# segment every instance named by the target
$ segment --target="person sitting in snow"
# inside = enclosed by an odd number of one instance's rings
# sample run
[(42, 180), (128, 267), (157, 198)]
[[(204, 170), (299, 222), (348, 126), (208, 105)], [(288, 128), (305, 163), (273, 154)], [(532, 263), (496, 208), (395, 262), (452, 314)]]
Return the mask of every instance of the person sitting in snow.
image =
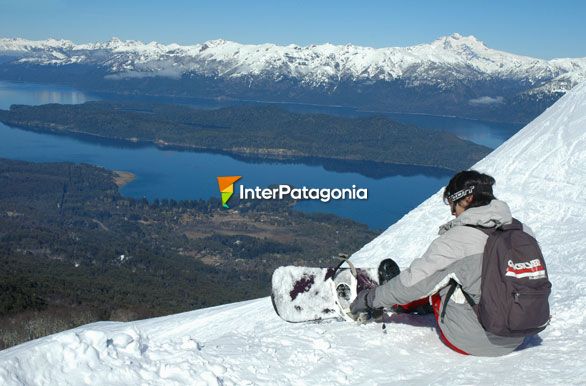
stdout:
[[(494, 177), (474, 171), (462, 171), (453, 176), (444, 190), (444, 202), (449, 206), (454, 219), (440, 227), (438, 238), (433, 241), (423, 256), (413, 261), (409, 267), (384, 284), (374, 288), (361, 291), (351, 305), (351, 312), (355, 314), (382, 308), (409, 311), (432, 308), (438, 324), (440, 339), (449, 347), (458, 353), (482, 356), (498, 356), (510, 353), (523, 343), (523, 337), (507, 337), (491, 334), (482, 327), (474, 310), (464, 297), (466, 292), (477, 304), (480, 298), (483, 254), (488, 235), (477, 227), (493, 228), (513, 222), (510, 209), (506, 203), (495, 198), (493, 192)], [(460, 285), (450, 292), (449, 281), (456, 277)], [(532, 231), (524, 226), (523, 230), (532, 236)]]

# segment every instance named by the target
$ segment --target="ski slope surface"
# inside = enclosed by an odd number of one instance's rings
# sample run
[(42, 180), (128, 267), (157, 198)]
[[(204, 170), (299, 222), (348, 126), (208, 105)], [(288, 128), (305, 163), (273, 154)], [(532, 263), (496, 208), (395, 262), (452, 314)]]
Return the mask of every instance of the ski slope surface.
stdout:
[[(577, 86), (517, 134), (473, 167), (492, 175), (497, 179), (496, 197), (509, 203), (514, 216), (532, 227), (543, 249), (553, 284), (551, 325), (537, 337), (531, 339), (519, 350), (500, 358), (466, 357), (450, 351), (438, 339), (433, 318), (410, 315), (391, 315), (384, 333), (380, 323), (361, 325), (335, 321), (319, 323), (289, 324), (275, 316), (269, 297), (170, 316), (128, 323), (99, 322), (22, 344), (0, 352), (0, 384), (5, 385), (221, 385), (267, 385), (382, 384), (582, 384), (586, 378), (586, 240), (586, 87), (584, 83)], [(383, 257), (394, 257), (403, 268), (421, 255), (436, 235), (438, 226), (451, 218), (439, 191), (353, 255), (353, 259), (358, 266), (376, 266)]]

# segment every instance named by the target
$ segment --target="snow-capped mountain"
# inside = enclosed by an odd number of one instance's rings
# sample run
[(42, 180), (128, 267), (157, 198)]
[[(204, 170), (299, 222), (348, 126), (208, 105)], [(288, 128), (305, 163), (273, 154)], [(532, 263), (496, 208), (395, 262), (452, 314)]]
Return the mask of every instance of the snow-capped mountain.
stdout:
[[(33, 41), (21, 39), (0, 39), (0, 78), (34, 80), (49, 67), (54, 81), (71, 74), (78, 74), (81, 67), (89, 72), (88, 67), (96, 69), (102, 85), (79, 80), (75, 83), (82, 86), (138, 92), (136, 83), (139, 78), (143, 92), (171, 95), (228, 97), (333, 104), (410, 112), (445, 113), (476, 111), (487, 113), (498, 111), (510, 115), (506, 104), (540, 101), (538, 107), (531, 107), (528, 116), (544, 108), (576, 84), (586, 79), (586, 58), (545, 60), (516, 55), (488, 48), (475, 37), (452, 34), (430, 43), (407, 47), (374, 48), (351, 45), (339, 45), (281, 46), (273, 44), (246, 45), (224, 40), (215, 40), (189, 46), (174, 44), (165, 45), (154, 42), (124, 41), (115, 38), (105, 43), (75, 44), (67, 40), (53, 40)], [(461, 106), (438, 108), (438, 94), (446, 94), (446, 99)], [(161, 85), (164, 80), (180, 80), (189, 85)], [(113, 81), (124, 82), (113, 86)]]
[(296, 45), (280, 46), (274, 44), (246, 45), (224, 40), (215, 40), (190, 46), (183, 46), (175, 44), (165, 45), (154, 42), (146, 44), (139, 41), (124, 41), (114, 38), (105, 43), (75, 44), (67, 40), (55, 40), (33, 41), (21, 39), (0, 39), (0, 52), (16, 55), (19, 63), (28, 63), (62, 65), (78, 63), (92, 63), (107, 68), (112, 74), (131, 77), (136, 73), (166, 76), (193, 72), (207, 76), (226, 77), (266, 76), (278, 80), (281, 76), (294, 78), (311, 87), (318, 87), (337, 83), (340, 79), (361, 80), (393, 80), (406, 77), (415, 85), (419, 83), (437, 84), (447, 87), (442, 81), (441, 72), (447, 72), (455, 78), (507, 77), (526, 81), (539, 87), (563, 75), (574, 76), (571, 83), (561, 90), (565, 92), (581, 80), (586, 80), (586, 59), (556, 59), (549, 61), (511, 54), (489, 48), (473, 36), (466, 37), (456, 34), (439, 38), (432, 43), (408, 47), (374, 48), (349, 45), (339, 46), (328, 44), (301, 47)]
[[(89, 384), (112, 385), (181, 385), (204, 384), (226, 385), (259, 384), (273, 385), (378, 384), (579, 384), (586, 378), (583, 362), (586, 355), (586, 268), (583, 263), (586, 247), (586, 82), (574, 88), (546, 111), (473, 167), (496, 177), (496, 196), (509, 203), (514, 216), (531, 226), (542, 247), (553, 285), (551, 326), (519, 350), (501, 358), (483, 358), (462, 356), (446, 348), (437, 337), (433, 319), (409, 315), (394, 315), (383, 333), (380, 324), (357, 325), (347, 322), (288, 324), (274, 315), (269, 297), (165, 317), (127, 323), (102, 322), (88, 325), (20, 345), (0, 352), (0, 383), (4, 385), (70, 385)], [(441, 192), (437, 192), (351, 257), (358, 266), (376, 266), (381, 258), (394, 257), (403, 267), (422, 254), (435, 235), (439, 226), (450, 218), (449, 209), (442, 203)]]

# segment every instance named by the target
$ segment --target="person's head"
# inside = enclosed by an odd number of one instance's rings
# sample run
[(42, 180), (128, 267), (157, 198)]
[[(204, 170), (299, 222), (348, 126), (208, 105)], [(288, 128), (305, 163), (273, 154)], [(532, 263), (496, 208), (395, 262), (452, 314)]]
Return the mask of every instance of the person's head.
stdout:
[(469, 208), (487, 205), (494, 199), (493, 191), (492, 187), (495, 183), (495, 179), (488, 175), (472, 170), (467, 171), (462, 171), (453, 176), (444, 190), (443, 198), (445, 203), (450, 205), (452, 214), (457, 217)]

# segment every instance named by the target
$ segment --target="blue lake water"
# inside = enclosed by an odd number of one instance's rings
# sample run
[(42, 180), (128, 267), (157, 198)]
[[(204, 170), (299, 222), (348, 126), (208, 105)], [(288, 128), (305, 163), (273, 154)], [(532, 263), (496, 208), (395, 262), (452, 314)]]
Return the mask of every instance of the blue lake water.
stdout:
[[(216, 177), (224, 175), (243, 175), (242, 184), (248, 187), (284, 184), (321, 188), (349, 188), (353, 185), (368, 189), (368, 200), (344, 200), (325, 203), (317, 201), (304, 201), (296, 205), (296, 209), (332, 213), (368, 224), (372, 228), (382, 229), (387, 227), (447, 183), (451, 173), (439, 169), (398, 166), (381, 167), (375, 164), (359, 163), (329, 162), (317, 159), (283, 162), (266, 161), (258, 158), (244, 159), (224, 154), (167, 150), (162, 150), (153, 146), (39, 133), (13, 128), (0, 124), (0, 157), (37, 162), (69, 161), (90, 163), (110, 169), (130, 171), (138, 177), (120, 190), (122, 194), (138, 198), (207, 199), (212, 196), (219, 197)], [(103, 94), (98, 96), (61, 86), (0, 82), (0, 108), (6, 109), (13, 104), (76, 103), (106, 98)], [(494, 147), (501, 143), (517, 131), (519, 126), (489, 123), (451, 118), (401, 114), (402, 121), (427, 127), (464, 133), (460, 136)], [(310, 111), (352, 116), (368, 114), (354, 110), (331, 107), (284, 105), (284, 107), (297, 111)], [(183, 100), (180, 102), (207, 108), (221, 107), (227, 103), (201, 100)]]

